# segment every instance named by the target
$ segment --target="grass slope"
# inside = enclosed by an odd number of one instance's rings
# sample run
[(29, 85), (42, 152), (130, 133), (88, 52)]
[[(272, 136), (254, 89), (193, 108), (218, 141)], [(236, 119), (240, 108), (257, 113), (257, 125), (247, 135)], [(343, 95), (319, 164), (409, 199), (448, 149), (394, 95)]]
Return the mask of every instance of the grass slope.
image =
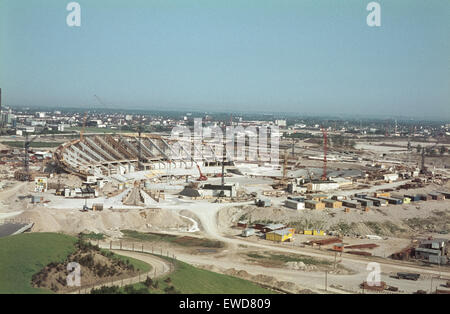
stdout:
[(161, 241), (170, 243), (182, 246), (195, 247), (218, 248), (224, 248), (224, 243), (220, 241), (216, 241), (204, 238), (200, 238), (187, 236), (178, 236), (166, 234), (152, 233), (153, 232), (144, 233), (132, 230), (120, 230), (124, 235), (126, 239), (142, 241), (158, 242)]
[[(271, 290), (265, 289), (254, 283), (243, 279), (197, 268), (181, 261), (176, 261), (176, 269), (174, 273), (170, 274), (165, 277), (170, 277), (172, 285), (179, 291), (184, 294), (192, 293), (193, 294), (264, 294), (273, 293)], [(164, 290), (167, 285), (163, 279), (160, 283), (160, 289)]]
[(33, 288), (31, 285), (31, 279), (32, 275), (38, 272), (48, 264), (52, 262), (63, 262), (75, 249), (74, 245), (76, 241), (76, 238), (61, 234), (47, 233), (29, 233), (0, 238), (0, 293), (46, 293), (50, 292), (44, 289)]
[[(33, 275), (41, 270), (47, 265), (52, 262), (57, 263), (61, 263), (65, 261), (67, 257), (75, 251), (75, 245), (77, 238), (63, 234), (51, 233), (27, 233), (1, 238), (0, 239), (0, 293), (52, 293), (50, 290), (31, 287), (31, 279)], [(147, 272), (152, 269), (151, 265), (135, 259), (114, 254), (112, 258), (117, 258), (124, 261), (128, 260), (135, 268), (143, 272)]]
[[(264, 288), (250, 281), (235, 277), (217, 273), (211, 271), (200, 269), (180, 261), (175, 261), (175, 271), (163, 277), (158, 279), (158, 288), (148, 288), (142, 283), (131, 285), (132, 289), (121, 288), (113, 292), (108, 290), (106, 293), (139, 293), (162, 294), (166, 293), (165, 290), (168, 286), (173, 286), (180, 294), (273, 294), (274, 292)], [(170, 283), (164, 281), (170, 276)], [(173, 261), (172, 259), (164, 257), (163, 258)]]

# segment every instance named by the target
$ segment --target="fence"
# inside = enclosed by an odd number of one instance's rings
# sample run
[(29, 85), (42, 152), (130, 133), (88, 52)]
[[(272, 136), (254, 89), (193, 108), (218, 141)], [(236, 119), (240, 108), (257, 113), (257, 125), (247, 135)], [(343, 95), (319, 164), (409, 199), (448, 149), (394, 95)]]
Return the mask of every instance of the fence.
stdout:
[(0, 219), (0, 224), (31, 224), (32, 222), (30, 219), (26, 218), (3, 218), (5, 219)]
[[(154, 264), (151, 265), (153, 269), (148, 272), (139, 272), (138, 276), (132, 277), (126, 276), (113, 278), (103, 281), (97, 279), (92, 283), (83, 284), (83, 278), (81, 278), (81, 286), (72, 288), (64, 291), (68, 293), (82, 293), (87, 294), (93, 289), (116, 286), (121, 287), (134, 284), (145, 281), (147, 277), (154, 279), (172, 272), (175, 268), (175, 263), (169, 259), (164, 259), (161, 268)], [(176, 260), (176, 256), (168, 251), (164, 251), (162, 248), (153, 246), (152, 245), (150, 250), (149, 246), (142, 243), (137, 243), (131, 242), (131, 243), (120, 241), (117, 242), (109, 241), (109, 243), (102, 243), (98, 240), (92, 240), (91, 243), (98, 246), (103, 249), (127, 251), (139, 253), (152, 254), (157, 258), (166, 257)], [(164, 267), (164, 263), (168, 264), (169, 268), (168, 269)]]

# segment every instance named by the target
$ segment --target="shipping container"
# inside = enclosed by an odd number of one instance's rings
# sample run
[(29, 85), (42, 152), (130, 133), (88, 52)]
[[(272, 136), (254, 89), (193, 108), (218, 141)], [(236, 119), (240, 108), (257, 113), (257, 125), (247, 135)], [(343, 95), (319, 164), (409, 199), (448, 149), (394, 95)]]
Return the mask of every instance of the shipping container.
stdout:
[(289, 228), (284, 228), (286, 229), (277, 230), (270, 232), (266, 233), (265, 237), (267, 241), (268, 240), (278, 242), (284, 242), (289, 240), (292, 238), (295, 231), (295, 229)]
[(428, 201), (433, 199), (432, 198), (430, 195), (426, 194), (418, 194), (418, 195), (420, 198), (420, 200), (424, 201)]
[(408, 194), (406, 194), (403, 196), (409, 198), (411, 202), (421, 201), (420, 200), (420, 196), (418, 195)]
[(441, 193), (437, 193), (431, 192), (433, 193), (429, 193), (429, 194), (433, 200), (443, 200), (445, 199), (444, 195), (440, 194)]
[(324, 209), (325, 208), (325, 204), (324, 203), (312, 200), (306, 200), (305, 203), (305, 208), (320, 210)]
[(349, 207), (352, 208), (361, 208), (361, 203), (358, 202), (353, 200), (346, 200), (342, 202), (343, 206)]
[(300, 202), (295, 200), (291, 200), (289, 199), (285, 201), (285, 206), (289, 208), (296, 209), (296, 210), (305, 209), (305, 204), (304, 202)]
[(244, 237), (248, 237), (254, 235), (255, 233), (255, 229), (251, 228), (248, 228), (243, 230), (241, 235)]
[(403, 200), (395, 198), (387, 197), (378, 197), (387, 201), (388, 201), (389, 204), (398, 205), (399, 205), (403, 204)]
[(321, 236), (325, 235), (325, 231), (323, 230), (315, 230), (314, 228), (313, 233), (313, 235), (317, 236)]
[(341, 208), (342, 206), (342, 202), (340, 201), (335, 200), (331, 199), (323, 199), (322, 202), (326, 204), (324, 205), (328, 208)]
[(375, 192), (374, 195), (374, 197), (378, 197), (376, 198), (383, 197), (389, 197), (391, 196), (389, 192)]
[(355, 200), (360, 203), (361, 203), (361, 205), (365, 207), (369, 206), (373, 206), (373, 202), (370, 200), (362, 198), (355, 198), (357, 197), (353, 198), (353, 200)]
[(450, 199), (450, 192), (440, 191), (436, 192), (441, 194), (444, 195), (445, 199)]
[(372, 201), (374, 206), (380, 207), (383, 206), (387, 206), (388, 202), (386, 200), (378, 198), (372, 197), (366, 197), (366, 199)]

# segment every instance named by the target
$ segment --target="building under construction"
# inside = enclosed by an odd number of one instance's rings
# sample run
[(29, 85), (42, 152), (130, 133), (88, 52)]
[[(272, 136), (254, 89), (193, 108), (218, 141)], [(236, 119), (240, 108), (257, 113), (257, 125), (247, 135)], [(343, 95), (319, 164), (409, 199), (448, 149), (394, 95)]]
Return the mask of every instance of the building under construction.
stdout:
[(117, 174), (121, 175), (138, 171), (155, 170), (165, 171), (169, 169), (193, 169), (201, 167), (218, 167), (225, 161), (222, 152), (222, 144), (202, 142), (199, 148), (193, 140), (189, 143), (177, 141), (168, 137), (150, 134), (128, 134), (108, 135), (84, 136), (79, 139), (61, 145), (55, 152), (55, 157), (59, 164), (68, 172), (82, 177), (93, 176), (109, 176)]

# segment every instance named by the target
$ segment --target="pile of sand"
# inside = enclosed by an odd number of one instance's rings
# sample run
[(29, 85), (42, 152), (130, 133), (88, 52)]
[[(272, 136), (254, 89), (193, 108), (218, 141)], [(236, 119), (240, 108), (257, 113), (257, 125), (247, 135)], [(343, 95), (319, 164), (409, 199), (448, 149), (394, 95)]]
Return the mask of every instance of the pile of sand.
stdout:
[(70, 234), (76, 234), (82, 232), (88, 232), (103, 233), (114, 237), (120, 235), (120, 230), (129, 229), (145, 232), (154, 231), (158, 231), (166, 229), (185, 228), (189, 227), (190, 222), (167, 210), (159, 209), (125, 210), (117, 211), (105, 210), (101, 212), (81, 212), (77, 210), (71, 210), (53, 209), (42, 207), (24, 211), (19, 217), (29, 219), (34, 222), (33, 232), (62, 232)]

